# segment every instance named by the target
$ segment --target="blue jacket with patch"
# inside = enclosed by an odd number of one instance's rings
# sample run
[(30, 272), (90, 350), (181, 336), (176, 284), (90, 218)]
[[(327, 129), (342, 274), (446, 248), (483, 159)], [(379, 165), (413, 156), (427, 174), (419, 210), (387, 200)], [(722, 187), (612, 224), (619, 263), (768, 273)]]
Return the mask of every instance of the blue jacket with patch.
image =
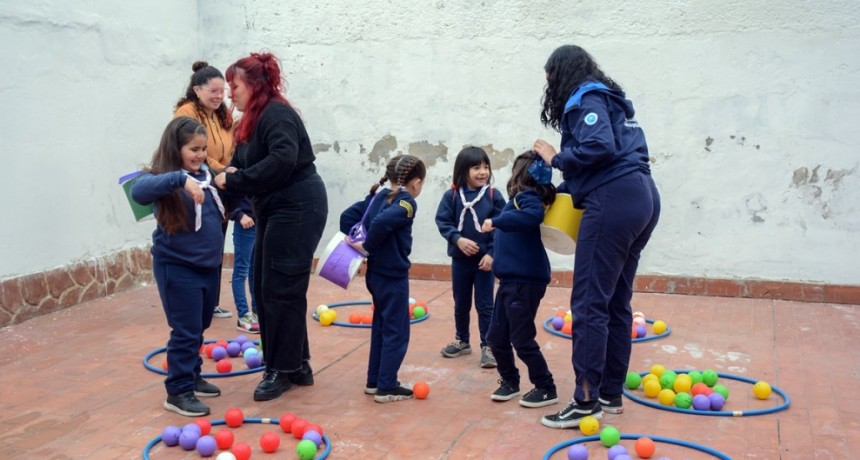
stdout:
[(602, 83), (590, 81), (585, 83), (576, 89), (567, 102), (559, 126), (562, 135), (560, 153), (552, 159), (552, 166), (562, 171), (564, 181), (557, 191), (569, 193), (573, 196), (575, 206), (581, 208), (581, 201), (586, 195), (597, 187), (634, 171), (650, 174), (649, 155), (644, 133), (635, 118), (634, 108), (623, 92), (609, 88)]
[(368, 195), (365, 199), (354, 204), (345, 210), (340, 216), (340, 231), (347, 235), (354, 224), (360, 222), (369, 205), (370, 208), (364, 221), (366, 236), (364, 247), (368, 254), (368, 270), (390, 277), (407, 276), (411, 265), (409, 258), (412, 246), (412, 227), (417, 209), (417, 205), (413, 197), (405, 191), (398, 192), (389, 202), (388, 197), (392, 190), (385, 188), (380, 188), (375, 195)]
[(540, 225), (544, 220), (545, 209), (539, 195), (530, 189), (519, 193), (507, 202), (500, 215), (492, 219), (495, 236), (495, 256), (493, 262), (493, 274), (503, 282), (516, 282), (532, 284), (548, 284), (551, 276), (550, 264), (541, 237)]
[[(435, 220), (438, 230), (448, 243), (447, 255), (453, 258), (483, 257), (486, 253), (494, 257), (493, 238), (493, 233), (481, 233), (475, 226), (472, 213), (467, 211), (464, 220), (462, 230), (458, 230), (460, 216), (464, 208), (458, 189), (452, 188), (444, 193), (437, 209)], [(473, 206), (478, 218), (478, 226), (482, 225), (485, 219), (492, 219), (500, 213), (505, 204), (505, 200), (498, 189), (490, 187), (485, 193), (482, 199)], [(476, 242), (480, 248), (478, 253), (474, 256), (468, 256), (461, 251), (456, 243), (462, 236)], [(471, 189), (465, 188), (464, 195), (466, 200), (470, 201), (476, 198), (481, 189)]]

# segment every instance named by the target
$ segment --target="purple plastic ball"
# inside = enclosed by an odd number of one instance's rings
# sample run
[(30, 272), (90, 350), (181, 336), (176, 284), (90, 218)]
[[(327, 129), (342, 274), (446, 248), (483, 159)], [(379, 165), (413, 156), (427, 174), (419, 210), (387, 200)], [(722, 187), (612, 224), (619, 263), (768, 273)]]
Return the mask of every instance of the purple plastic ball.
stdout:
[(246, 350), (250, 348), (255, 348), (255, 344), (254, 343), (250, 341), (246, 341), (241, 344), (241, 350), (244, 354), (245, 350)]
[(181, 431), (183, 432), (188, 431), (196, 431), (198, 437), (203, 434), (202, 433), (200, 426), (194, 423), (190, 423), (183, 426)]
[(236, 342), (240, 344), (241, 345), (249, 341), (248, 337), (245, 335), (239, 335), (233, 340)]
[(179, 443), (181, 447), (185, 450), (189, 451), (195, 449), (198, 439), (200, 439), (200, 433), (196, 431), (192, 430), (183, 430), (179, 438)]
[(237, 342), (230, 342), (227, 347), (226, 349), (227, 353), (230, 357), (235, 357), (239, 355), (241, 351), (241, 346), (242, 345)]
[(212, 353), (212, 358), (216, 361), (218, 361), (227, 357), (227, 350), (222, 346), (217, 346), (213, 348)]
[(308, 430), (302, 435), (302, 440), (309, 440), (315, 443), (318, 449), (322, 442), (322, 436), (315, 430)]
[(632, 460), (632, 457), (629, 455), (625, 453), (617, 456), (616, 456), (614, 460)]
[(166, 446), (171, 447), (178, 445), (180, 436), (182, 431), (179, 427), (171, 425), (165, 428), (161, 434), (162, 440)]
[(201, 437), (200, 437), (196, 443), (196, 448), (199, 454), (204, 457), (208, 457), (214, 454), (217, 447), (217, 443), (213, 436), (206, 435)]
[(647, 332), (647, 330), (645, 326), (641, 325), (637, 325), (636, 328), (636, 334), (637, 338), (642, 338), (646, 336)]
[(692, 405), (694, 409), (704, 411), (710, 410), (710, 401), (709, 397), (702, 394), (698, 394), (693, 398)]
[(262, 359), (260, 354), (251, 354), (245, 359), (247, 367), (250, 369), (259, 368), (262, 364)]
[(716, 411), (721, 411), (725, 403), (725, 399), (722, 394), (715, 392), (708, 396), (710, 403), (710, 409)]
[(564, 318), (556, 316), (552, 320), (552, 326), (555, 330), (559, 331), (563, 329), (564, 323)]
[(585, 446), (578, 444), (574, 444), (568, 449), (567, 454), (569, 460), (587, 460), (589, 455), (587, 448)]
[(628, 455), (628, 451), (622, 444), (617, 444), (611, 447), (610, 447), (607, 453), (608, 460), (617, 460), (617, 457), (621, 455)]

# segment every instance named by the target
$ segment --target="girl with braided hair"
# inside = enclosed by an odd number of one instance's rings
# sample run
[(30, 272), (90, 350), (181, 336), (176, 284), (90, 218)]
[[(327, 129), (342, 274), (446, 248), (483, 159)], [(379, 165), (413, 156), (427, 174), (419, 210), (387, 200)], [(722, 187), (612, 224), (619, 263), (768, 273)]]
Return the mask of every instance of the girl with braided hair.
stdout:
[[(353, 227), (360, 223), (365, 230), (361, 232), (363, 238), (347, 237), (346, 241), (354, 248), (368, 255), (365, 279), (375, 307), (371, 329), (371, 341), (365, 393), (373, 395), (376, 402), (383, 403), (405, 400), (413, 397), (413, 392), (398, 382), (397, 373), (406, 354), (410, 335), (410, 327), (408, 306), (409, 292), (408, 272), (411, 264), (408, 258), (412, 247), (412, 227), (417, 209), (415, 199), (421, 192), (426, 174), (426, 167), (420, 159), (411, 155), (393, 157), (388, 163), (385, 174), (378, 183), (373, 185), (367, 197), (351, 206), (342, 213), (340, 219), (340, 228), (343, 233), (350, 234)], [(386, 182), (390, 182), (391, 188), (384, 188)]]

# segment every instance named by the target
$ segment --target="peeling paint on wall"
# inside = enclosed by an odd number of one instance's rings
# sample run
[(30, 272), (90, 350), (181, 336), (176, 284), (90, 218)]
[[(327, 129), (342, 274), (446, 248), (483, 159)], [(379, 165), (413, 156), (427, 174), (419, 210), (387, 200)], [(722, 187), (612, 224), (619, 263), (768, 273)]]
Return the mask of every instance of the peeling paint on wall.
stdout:
[(408, 153), (417, 157), (423, 161), (428, 168), (434, 166), (439, 159), (447, 160), (448, 147), (442, 142), (434, 145), (425, 140), (425, 141), (414, 142), (409, 144), (407, 148)]
[(766, 221), (759, 215), (766, 212), (768, 208), (766, 198), (760, 193), (755, 193), (746, 196), (744, 199), (747, 212), (750, 216), (751, 221), (754, 223), (762, 223)]
[(485, 150), (490, 158), (492, 170), (501, 170), (512, 164), (516, 154), (514, 150), (510, 148), (506, 148), (502, 150), (496, 150), (492, 144), (480, 147)]
[(835, 170), (827, 169), (823, 179), (821, 173), (822, 165), (817, 165), (810, 170), (808, 167), (801, 167), (795, 170), (792, 175), (791, 186), (801, 191), (803, 201), (807, 204), (815, 207), (822, 217), (826, 220), (832, 217), (832, 211), (830, 208), (829, 199), (839, 188), (844, 178), (848, 176), (852, 176), (855, 172), (857, 168)]
[(331, 144), (321, 143), (317, 144), (313, 144), (312, 147), (314, 154), (317, 155), (321, 153), (326, 152), (331, 148)]
[(370, 171), (376, 171), (378, 166), (385, 166), (390, 158), (395, 155), (391, 155), (397, 148), (397, 140), (394, 136), (386, 135), (375, 143), (368, 157), (371, 167), (367, 169)]

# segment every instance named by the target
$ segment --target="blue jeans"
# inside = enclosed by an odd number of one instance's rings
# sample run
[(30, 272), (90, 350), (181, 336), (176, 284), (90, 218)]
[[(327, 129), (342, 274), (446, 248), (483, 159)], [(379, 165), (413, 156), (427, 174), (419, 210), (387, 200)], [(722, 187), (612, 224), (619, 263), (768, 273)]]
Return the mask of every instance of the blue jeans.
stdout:
[(238, 222), (234, 222), (233, 236), (234, 254), (234, 268), (232, 276), (232, 284), (233, 296), (239, 318), (245, 316), (249, 311), (246, 293), (246, 279), (251, 289), (250, 288), (251, 305), (252, 311), (256, 314), (257, 310), (256, 297), (253, 288), (254, 279), (253, 260), (255, 237), (255, 228), (245, 229)]

